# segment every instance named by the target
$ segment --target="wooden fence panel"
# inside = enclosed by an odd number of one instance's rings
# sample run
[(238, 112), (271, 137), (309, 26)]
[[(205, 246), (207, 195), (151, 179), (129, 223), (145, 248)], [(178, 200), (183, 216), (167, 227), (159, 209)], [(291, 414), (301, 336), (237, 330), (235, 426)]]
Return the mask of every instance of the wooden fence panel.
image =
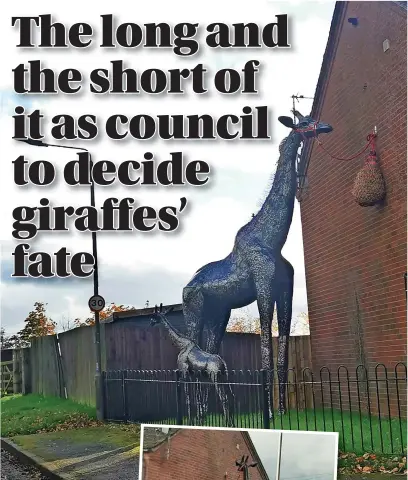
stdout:
[[(172, 344), (167, 332), (161, 327), (148, 328), (137, 327), (124, 321), (105, 325), (106, 370), (135, 369), (133, 370), (146, 369), (156, 370), (165, 369), (176, 369), (178, 350)], [(260, 356), (260, 346), (259, 337), (253, 334), (227, 333), (221, 346), (220, 354), (225, 360), (229, 369), (261, 369)]]
[(176, 368), (177, 350), (171, 343), (164, 329), (158, 327), (152, 328), (142, 328), (136, 327), (125, 322), (119, 322), (105, 325), (105, 337), (106, 359), (105, 364), (106, 370), (135, 369), (133, 370), (144, 369), (158, 370), (164, 368), (169, 369)]
[(94, 327), (81, 327), (59, 334), (59, 340), (61, 352), (63, 376), (68, 398), (72, 399), (79, 402), (91, 405), (95, 405), (95, 366), (96, 362), (94, 336)]
[[(137, 327), (134, 323), (125, 321), (104, 325), (105, 333), (106, 358), (105, 365), (106, 370), (119, 370), (123, 369), (144, 370), (177, 369), (178, 349), (173, 346), (165, 329), (161, 327)], [(261, 369), (260, 342), (259, 335), (243, 333), (226, 333), (220, 349), (220, 354), (225, 360), (229, 369), (242, 370), (252, 370)], [(301, 368), (311, 367), (310, 336), (289, 337), (289, 368), (295, 368), (296, 373), (300, 375)], [(276, 366), (278, 342), (278, 338), (273, 338), (273, 347)]]
[[(37, 339), (32, 344), (31, 352), (33, 392), (48, 395), (65, 396), (64, 386), (68, 397), (78, 402), (91, 405), (95, 405), (95, 365), (96, 361), (94, 337), (94, 327), (81, 327), (57, 335), (62, 356), (58, 356), (58, 346), (56, 336), (49, 336)], [(139, 327), (130, 321), (120, 321), (102, 325), (101, 336), (101, 345), (103, 349), (103, 370), (172, 370), (177, 368), (177, 359), (178, 351), (172, 344), (165, 329), (161, 327)], [(261, 370), (260, 341), (259, 335), (240, 333), (226, 333), (219, 354), (226, 360), (229, 370)], [(289, 368), (293, 369), (288, 381), (301, 380), (301, 368), (311, 367), (310, 342), (309, 336), (303, 337), (290, 337), (289, 346)], [(304, 391), (298, 393), (289, 385), (288, 394), (291, 405), (298, 401), (306, 402)], [(278, 340), (274, 337), (273, 342), (275, 362), (277, 354)]]
[(61, 366), (59, 359), (57, 340), (56, 335), (48, 336), (40, 337), (32, 340), (30, 352), (32, 373), (31, 376), (33, 393), (50, 396), (63, 396), (63, 384)]

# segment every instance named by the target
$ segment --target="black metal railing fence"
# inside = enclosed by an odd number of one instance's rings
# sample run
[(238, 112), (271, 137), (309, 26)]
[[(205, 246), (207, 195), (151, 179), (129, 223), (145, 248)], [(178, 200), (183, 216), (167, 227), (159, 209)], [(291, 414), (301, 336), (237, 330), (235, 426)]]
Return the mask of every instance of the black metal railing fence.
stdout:
[[(298, 376), (292, 368), (288, 372), (288, 379), (284, 386), (286, 393), (286, 412), (283, 416), (276, 412), (279, 386), (275, 372), (271, 372), (274, 379), (272, 386), (275, 414), (270, 419), (266, 397), (268, 376), (266, 370), (230, 371), (227, 381), (218, 382), (219, 387), (230, 388), (234, 397), (232, 409), (235, 427), (292, 430), (339, 431), (340, 448), (345, 451), (390, 453), (406, 453), (407, 411), (407, 368), (405, 364), (399, 363), (391, 369), (380, 363), (370, 371), (360, 365), (351, 374), (347, 366), (340, 366), (334, 372), (327, 367), (322, 367), (317, 374), (307, 367)], [(107, 420), (129, 422), (226, 426), (222, 405), (213, 382), (198, 373), (185, 378), (176, 370), (122, 370), (104, 372), (105, 408)], [(199, 416), (195, 402), (205, 391), (207, 396), (207, 411), (204, 419)], [(191, 409), (190, 413), (186, 399), (190, 399)]]

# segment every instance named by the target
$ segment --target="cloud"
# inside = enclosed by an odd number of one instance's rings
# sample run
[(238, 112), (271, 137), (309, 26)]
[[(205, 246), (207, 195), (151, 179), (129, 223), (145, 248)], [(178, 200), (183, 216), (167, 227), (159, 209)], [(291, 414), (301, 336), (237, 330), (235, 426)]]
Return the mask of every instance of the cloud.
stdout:
[[(283, 480), (299, 479), (306, 480), (317, 478), (321, 480), (331, 480), (337, 467), (336, 462), (336, 441), (335, 434), (331, 435), (307, 432), (283, 432), (282, 437), (280, 478)], [(259, 432), (251, 431), (250, 435), (259, 456), (270, 478), (275, 478), (277, 467), (279, 434), (276, 432)]]
[[(67, 5), (44, 0), (43, 7), (58, 21), (71, 25), (79, 21), (91, 24), (94, 28), (96, 39), (94, 48), (84, 50), (18, 49), (18, 30), (10, 26), (10, 16), (38, 14), (32, 4), (25, 0), (17, 4), (5, 3), (0, 28), (0, 41), (3, 46), (2, 63), (5, 75), (0, 76), (0, 90), (4, 102), (0, 117), (0, 140), (4, 161), (0, 163), (2, 190), (0, 237), (8, 249), (4, 251), (2, 317), (8, 326), (20, 324), (37, 300), (47, 301), (54, 317), (88, 315), (87, 301), (92, 291), (91, 280), (41, 280), (35, 282), (10, 281), (11, 264), (13, 209), (20, 205), (38, 205), (40, 198), (47, 197), (53, 205), (89, 205), (89, 188), (70, 188), (59, 180), (48, 188), (20, 188), (13, 183), (13, 160), (23, 153), (30, 162), (41, 159), (53, 162), (60, 178), (64, 164), (75, 158), (75, 151), (49, 148), (35, 148), (13, 141), (13, 122), (9, 115), (16, 103), (24, 100), (26, 109), (39, 108), (45, 116), (44, 137), (53, 143), (49, 130), (51, 116), (63, 113), (77, 116), (92, 113), (98, 117), (101, 132), (95, 142), (65, 141), (66, 145), (86, 146), (91, 149), (94, 161), (110, 160), (117, 164), (125, 160), (142, 160), (145, 151), (151, 151), (159, 161), (168, 158), (169, 152), (182, 151), (187, 159), (207, 160), (212, 169), (211, 186), (202, 188), (154, 188), (96, 187), (96, 202), (99, 207), (106, 197), (132, 197), (141, 205), (163, 206), (175, 204), (183, 195), (190, 201), (179, 230), (171, 234), (99, 234), (98, 239), (101, 292), (109, 301), (142, 305), (147, 299), (173, 303), (179, 301), (183, 284), (204, 264), (224, 257), (230, 252), (237, 230), (247, 222), (255, 211), (278, 159), (278, 144), (289, 131), (276, 120), (278, 115), (287, 114), (292, 105), (290, 96), (298, 92), (307, 96), (313, 95), (327, 38), (334, 2), (259, 2), (256, 9), (246, 2), (224, 2), (209, 0), (202, 9), (187, 1), (183, 7), (183, 21), (199, 22), (202, 29), (199, 36), (202, 47), (195, 57), (180, 58), (167, 49), (101, 49), (96, 46), (100, 37), (100, 15), (110, 8), (108, 0), (99, 0), (97, 9), (79, 0), (73, 0)], [(86, 80), (90, 71), (96, 68), (110, 68), (110, 61), (120, 59), (139, 72), (149, 68), (192, 68), (200, 62), (208, 68), (208, 82), (216, 70), (223, 68), (241, 69), (248, 60), (257, 59), (262, 63), (258, 79), (259, 96), (239, 94), (228, 96), (213, 91), (207, 95), (192, 95), (190, 79), (185, 82), (187, 94), (183, 96), (122, 95), (98, 96), (89, 94), (87, 79), (80, 95), (54, 95), (16, 96), (12, 92), (12, 68), (33, 58), (34, 53), (49, 67), (58, 72), (66, 68), (79, 68)], [(115, 142), (103, 135), (104, 120), (113, 114), (122, 113), (130, 117), (142, 113), (154, 115), (195, 114), (209, 113), (215, 117), (228, 113), (240, 115), (245, 105), (252, 106), (267, 105), (270, 111), (270, 140), (262, 141), (131, 141)], [(287, 13), (291, 18), (291, 50), (263, 49), (231, 50), (205, 48), (205, 24), (223, 20), (229, 24), (252, 21), (262, 25), (274, 20), (274, 14)], [(295, 267), (294, 315), (307, 309), (302, 240), (299, 209), (297, 204), (284, 254)], [(134, 3), (116, 14), (116, 22), (144, 23), (165, 20), (172, 25), (180, 22), (178, 10), (166, 1), (159, 9), (156, 3), (147, 4), (142, 12)], [(54, 252), (67, 244), (72, 251), (91, 251), (90, 235), (72, 231), (67, 234), (40, 234), (31, 244), (33, 249)], [(311, 102), (306, 100), (299, 105), (299, 110), (310, 110)], [(257, 315), (256, 304), (251, 309)]]
[[(58, 323), (79, 317), (85, 318), (89, 316), (88, 300), (93, 294), (92, 278), (84, 280), (66, 279), (62, 280), (54, 279), (40, 281), (36, 280), (20, 280), (8, 279), (8, 282), (2, 285), (2, 298), (1, 309), (2, 325), (8, 333), (15, 333), (23, 327), (24, 320), (32, 309), (35, 302), (40, 301), (47, 303), (47, 312), (52, 319)], [(100, 279), (99, 292), (105, 299), (107, 304), (112, 302), (143, 308), (148, 299), (151, 305), (162, 303), (168, 304), (181, 302), (181, 294), (183, 286), (189, 280), (188, 275), (179, 274), (160, 268), (151, 268), (147, 271), (132, 271), (123, 267), (117, 269), (113, 267), (106, 267)], [(11, 268), (6, 266), (7, 271)]]
[(282, 439), (282, 449), (281, 476), (282, 480), (289, 480), (295, 477), (309, 478), (312, 479), (318, 477), (322, 480), (332, 480), (336, 468), (337, 459), (336, 438), (335, 434), (331, 435), (314, 433), (284, 432)]
[(295, 0), (289, 1), (265, 0), (269, 5), (274, 14), (288, 14), (289, 17), (294, 17), (298, 20), (302, 19), (303, 22), (308, 23), (309, 20), (321, 19), (325, 21), (327, 17), (332, 15), (334, 8), (335, 2), (326, 0), (319, 1), (313, 0)]

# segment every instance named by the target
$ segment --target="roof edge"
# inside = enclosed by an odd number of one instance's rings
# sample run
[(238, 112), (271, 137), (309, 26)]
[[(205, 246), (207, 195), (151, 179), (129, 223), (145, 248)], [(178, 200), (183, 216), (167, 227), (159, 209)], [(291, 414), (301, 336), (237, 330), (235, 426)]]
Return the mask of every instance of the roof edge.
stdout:
[(324, 98), (325, 88), (328, 82), (328, 75), (332, 66), (337, 48), (337, 43), (341, 29), (343, 25), (341, 21), (347, 9), (349, 2), (347, 1), (337, 1), (333, 13), (333, 15), (327, 43), (322, 62), (322, 65), (317, 84), (312, 107), (312, 116), (319, 114)]
[[(339, 36), (342, 26), (342, 22), (341, 21), (348, 7), (348, 1), (337, 1), (335, 5), (327, 42), (317, 83), (314, 96), (314, 99), (310, 115), (314, 118), (318, 119), (325, 95), (325, 90), (329, 79), (329, 75), (333, 62), (337, 48)], [(300, 186), (302, 187), (305, 180), (305, 176), (314, 142), (309, 142), (303, 147), (299, 164), (298, 171), (300, 178)]]
[[(320, 115), (326, 92), (326, 88), (329, 80), (331, 70), (335, 56), (343, 23), (342, 21), (348, 8), (349, 1), (336, 1), (327, 43), (316, 88), (311, 113), (312, 118), (318, 119)], [(298, 169), (299, 177), (299, 186), (303, 188), (312, 151), (315, 142), (311, 141), (304, 145), (302, 150)], [(391, 1), (387, 3), (392, 7), (400, 8), (406, 12), (408, 3), (407, 1)]]
[[(145, 453), (149, 453), (157, 451), (165, 442), (171, 439), (176, 435), (182, 431), (184, 429), (170, 429), (169, 433), (156, 443), (150, 447), (143, 447), (143, 452)], [(148, 428), (154, 428), (149, 426)]]
[[(125, 311), (119, 312), (115, 312), (105, 319), (100, 322), (104, 324), (107, 323), (112, 323), (117, 320), (120, 320), (132, 317), (144, 316), (153, 315), (155, 308), (150, 306), (149, 308), (139, 309), (133, 309)], [(166, 309), (172, 307), (174, 312), (183, 311), (182, 304), (173, 304), (171, 305), (165, 305), (162, 307)], [(258, 333), (250, 332), (231, 332), (227, 332), (230, 335), (235, 335), (239, 336), (246, 335), (259, 335)]]
[[(119, 319), (123, 319), (128, 317), (143, 316), (152, 315), (155, 311), (155, 307), (147, 307), (149, 308), (137, 309), (133, 309), (125, 311), (119, 312), (115, 312), (100, 323), (111, 323)], [(182, 311), (182, 304), (172, 304), (164, 306), (165, 309), (172, 307), (174, 311)]]
[(248, 431), (242, 431), (242, 435), (250, 451), (252, 456), (257, 463), (258, 468), (260, 473), (263, 480), (269, 480), (269, 477), (257, 452), (257, 451), (251, 439)]

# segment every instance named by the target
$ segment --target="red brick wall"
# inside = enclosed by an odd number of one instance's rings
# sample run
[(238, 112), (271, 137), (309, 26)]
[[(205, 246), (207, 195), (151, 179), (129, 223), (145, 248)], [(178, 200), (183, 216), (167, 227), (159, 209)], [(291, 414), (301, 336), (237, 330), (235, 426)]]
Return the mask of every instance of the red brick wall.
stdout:
[[(243, 473), (238, 472), (234, 462), (240, 459), (244, 454), (251, 455), (240, 431), (205, 430), (193, 430), (187, 429), (179, 432), (170, 440), (170, 448), (169, 459), (167, 459), (167, 443), (163, 444), (156, 451), (143, 454), (143, 480), (237, 480), (243, 477)], [(250, 468), (251, 480), (258, 480), (262, 478), (256, 468)], [(250, 455), (249, 462), (253, 461)]]
[[(407, 80), (406, 11), (391, 2), (349, 2), (344, 13), (335, 59), (330, 72), (319, 118), (333, 125), (334, 131), (329, 135), (321, 137), (326, 149), (337, 157), (350, 157), (364, 145), (366, 136), (376, 124), (378, 131), (378, 153), (386, 184), (387, 196), (383, 206), (363, 207), (354, 202), (351, 191), (356, 174), (362, 166), (365, 156), (347, 163), (332, 159), (314, 143), (307, 172), (308, 189), (301, 204), (301, 210), (313, 362), (314, 370), (326, 365), (336, 369), (341, 363), (353, 369), (361, 362), (371, 367), (380, 361), (392, 369), (397, 361), (406, 361), (407, 330), (406, 301), (403, 275), (407, 269), (407, 206), (406, 202), (407, 136)], [(386, 38), (390, 40), (390, 49), (383, 53), (383, 42)], [(350, 17), (358, 17), (357, 28), (346, 21)]]

